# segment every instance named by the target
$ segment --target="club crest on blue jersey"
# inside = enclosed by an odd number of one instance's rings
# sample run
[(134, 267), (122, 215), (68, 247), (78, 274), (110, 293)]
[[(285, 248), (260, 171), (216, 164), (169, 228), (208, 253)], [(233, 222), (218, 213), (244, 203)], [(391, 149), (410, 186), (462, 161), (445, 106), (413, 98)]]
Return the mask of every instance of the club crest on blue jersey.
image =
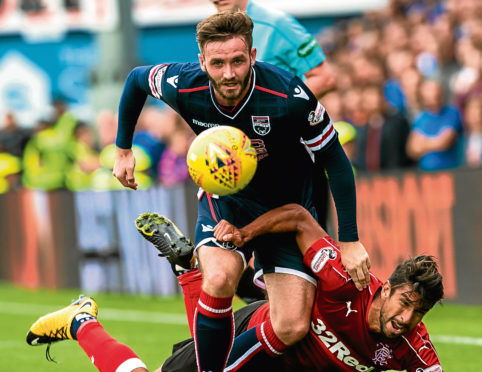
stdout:
[(269, 133), (271, 129), (269, 116), (252, 116), (252, 122), (254, 131), (259, 135), (263, 136)]

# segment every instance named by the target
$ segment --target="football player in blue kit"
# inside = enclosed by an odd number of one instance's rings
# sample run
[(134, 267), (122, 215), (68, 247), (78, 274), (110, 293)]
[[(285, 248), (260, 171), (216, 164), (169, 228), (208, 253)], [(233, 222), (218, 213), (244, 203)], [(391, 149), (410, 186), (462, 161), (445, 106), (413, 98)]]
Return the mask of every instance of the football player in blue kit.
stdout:
[[(253, 22), (253, 45), (257, 51), (256, 60), (269, 63), (288, 71), (300, 77), (317, 99), (336, 88), (336, 81), (334, 72), (318, 42), (295, 17), (276, 8), (267, 6), (251, 0), (210, 0), (218, 12), (226, 10), (244, 10)], [(313, 204), (315, 208), (319, 224), (326, 229), (329, 209), (330, 199), (328, 183), (324, 172), (314, 172), (313, 177)], [(236, 294), (247, 302), (264, 299), (264, 294), (253, 282), (254, 272), (250, 265), (245, 271), (238, 286)]]
[[(196, 252), (203, 275), (203, 284), (194, 319), (194, 334), (199, 371), (222, 371), (232, 347), (239, 353), (257, 347), (259, 351), (243, 365), (249, 371), (249, 363), (255, 364), (280, 354), (289, 346), (303, 338), (308, 331), (315, 290), (316, 280), (310, 270), (304, 265), (293, 234), (270, 235), (257, 238), (240, 249), (230, 243), (217, 241), (214, 235), (214, 227), (222, 218), (243, 227), (263, 213), (287, 203), (297, 203), (310, 210), (312, 206), (311, 196), (312, 160), (304, 145), (314, 154), (316, 168), (326, 169), (337, 211), (342, 262), (359, 291), (369, 284), (369, 258), (362, 244), (357, 239), (355, 184), (351, 166), (338, 141), (336, 132), (325, 109), (301, 80), (289, 72), (256, 60), (256, 49), (252, 47), (252, 21), (245, 13), (228, 11), (212, 15), (197, 25), (197, 40), (200, 50), (199, 63), (172, 63), (134, 68), (127, 78), (119, 107), (119, 120), (116, 144), (118, 149), (113, 173), (125, 187), (137, 189), (133, 173), (136, 161), (130, 148), (137, 119), (148, 95), (162, 100), (180, 114), (197, 134), (210, 127), (221, 125), (231, 125), (243, 130), (252, 140), (258, 154), (258, 169), (252, 181), (245, 189), (231, 196), (218, 197), (200, 190), (196, 231)], [(253, 329), (242, 340), (234, 342), (233, 320), (231, 303), (237, 284), (254, 247), (256, 278), (263, 279), (271, 302), (270, 319)]]

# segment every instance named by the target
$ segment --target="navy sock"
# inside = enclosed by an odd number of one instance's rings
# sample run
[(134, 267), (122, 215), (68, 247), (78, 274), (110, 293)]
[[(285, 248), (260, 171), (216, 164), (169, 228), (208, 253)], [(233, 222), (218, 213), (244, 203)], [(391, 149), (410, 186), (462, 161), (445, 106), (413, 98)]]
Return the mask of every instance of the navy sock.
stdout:
[(271, 322), (268, 320), (260, 325), (247, 331), (236, 337), (227, 363), (225, 371), (269, 371), (276, 361), (274, 361), (274, 357), (281, 355), (287, 346), (279, 340), (271, 326)]
[(77, 339), (76, 335), (79, 328), (84, 322), (94, 319), (96, 319), (96, 317), (95, 317), (90, 314), (86, 313), (78, 313), (74, 318), (71, 325), (71, 334), (74, 339)]
[(234, 320), (231, 307), (232, 297), (228, 298), (216, 298), (209, 295), (202, 290), (196, 311), (194, 320), (195, 324), (194, 333), (196, 345), (196, 351), (199, 369), (201, 371), (222, 372), (226, 363), (234, 338)]

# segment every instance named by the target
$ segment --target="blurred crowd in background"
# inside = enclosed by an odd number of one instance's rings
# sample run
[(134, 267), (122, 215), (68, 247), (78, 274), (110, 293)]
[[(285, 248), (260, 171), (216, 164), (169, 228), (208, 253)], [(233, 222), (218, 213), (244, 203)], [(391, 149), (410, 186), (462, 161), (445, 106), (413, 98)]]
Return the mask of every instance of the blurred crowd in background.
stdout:
[[(337, 78), (337, 89), (321, 99), (338, 131), (340, 140), (357, 171), (378, 171), (417, 166), (426, 171), (455, 168), (460, 166), (477, 167), (482, 166), (482, 0), (392, 0), (386, 9), (343, 20), (316, 36)], [(26, 129), (18, 123), (14, 111), (1, 118), (0, 135), (0, 193), (23, 187), (43, 190), (66, 189), (75, 190), (114, 190), (123, 188), (111, 174), (115, 153), (116, 113), (108, 111), (99, 112), (94, 122), (78, 121), (68, 110), (68, 106), (63, 100), (55, 100), (52, 114), (38, 122), (34, 129)], [(141, 187), (146, 188), (159, 183), (167, 187), (182, 184), (189, 179), (185, 158), (194, 134), (183, 120), (170, 109), (157, 106), (146, 106), (137, 124), (133, 148), (136, 154), (136, 177)]]

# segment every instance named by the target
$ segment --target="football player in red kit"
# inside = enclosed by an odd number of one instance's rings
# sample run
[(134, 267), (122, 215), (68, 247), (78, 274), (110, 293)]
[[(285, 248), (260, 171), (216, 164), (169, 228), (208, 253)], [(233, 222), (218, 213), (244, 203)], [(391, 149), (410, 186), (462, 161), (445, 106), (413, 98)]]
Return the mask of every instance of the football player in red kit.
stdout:
[[(397, 266), (388, 280), (383, 282), (371, 274), (370, 286), (359, 292), (341, 264), (339, 247), (326, 233), (307, 210), (297, 204), (289, 204), (266, 213), (243, 228), (238, 228), (223, 219), (214, 229), (214, 236), (220, 241), (230, 241), (240, 247), (255, 237), (264, 234), (294, 231), (305, 263), (318, 278), (315, 303), (312, 310), (310, 331), (304, 339), (287, 350), (281, 355), (273, 355), (270, 365), (264, 361), (254, 369), (251, 362), (249, 370), (306, 371), (373, 371), (393, 369), (411, 372), (432, 372), (443, 371), (440, 362), (422, 320), (423, 316), (438, 302), (443, 298), (442, 278), (433, 257), (422, 255), (408, 259)], [(236, 333), (239, 339), (256, 337), (252, 332), (263, 331), (262, 323), (269, 317), (270, 308), (268, 301), (259, 301), (246, 306), (235, 313)], [(194, 340), (187, 340), (174, 346), (173, 353), (160, 369), (164, 372), (177, 371), (197, 371)], [(201, 274), (197, 268), (178, 276), (187, 300), (196, 303), (196, 297), (201, 285)], [(261, 345), (256, 344), (244, 352), (237, 354), (231, 353), (225, 371), (246, 371), (246, 361), (255, 361)], [(48, 342), (48, 334), (58, 334), (45, 325), (52, 323), (53, 313), (39, 319), (30, 329), (28, 341), (36, 339), (36, 344)], [(112, 349), (109, 355), (117, 355), (116, 363), (124, 363), (120, 355), (125, 352), (126, 358), (142, 363), (125, 345), (118, 344), (119, 354)], [(95, 321), (96, 312), (87, 314), (79, 320)], [(188, 317), (192, 317), (195, 307), (187, 305)], [(264, 340), (269, 347), (270, 339)], [(85, 345), (80, 345), (87, 351)]]
[[(220, 241), (230, 241), (237, 246), (241, 246), (255, 237), (263, 234), (295, 231), (297, 242), (304, 257), (304, 262), (318, 277), (315, 303), (312, 311), (310, 332), (304, 339), (273, 360), (273, 365), (277, 370), (330, 371), (336, 370), (349, 371), (373, 371), (391, 369), (419, 372), (426, 371), (442, 371), (438, 357), (424, 325), (421, 321), (426, 312), (444, 297), (442, 279), (433, 257), (421, 255), (399, 264), (388, 280), (383, 282), (371, 273), (370, 286), (362, 291), (358, 291), (341, 263), (339, 247), (302, 206), (289, 204), (266, 213), (248, 225), (239, 229), (223, 219), (215, 228), (215, 237)], [(237, 334), (246, 335), (269, 316), (269, 302), (257, 302), (242, 309), (243, 313), (236, 318)], [(192, 344), (183, 343), (175, 347), (173, 355), (164, 364), (162, 371), (195, 371), (195, 358), (187, 355), (195, 352)], [(256, 357), (257, 347), (235, 355), (230, 355), (226, 371), (242, 370), (246, 361)], [(199, 272), (193, 269), (177, 278), (186, 292), (195, 293)], [(263, 364), (261, 370), (271, 367)]]

